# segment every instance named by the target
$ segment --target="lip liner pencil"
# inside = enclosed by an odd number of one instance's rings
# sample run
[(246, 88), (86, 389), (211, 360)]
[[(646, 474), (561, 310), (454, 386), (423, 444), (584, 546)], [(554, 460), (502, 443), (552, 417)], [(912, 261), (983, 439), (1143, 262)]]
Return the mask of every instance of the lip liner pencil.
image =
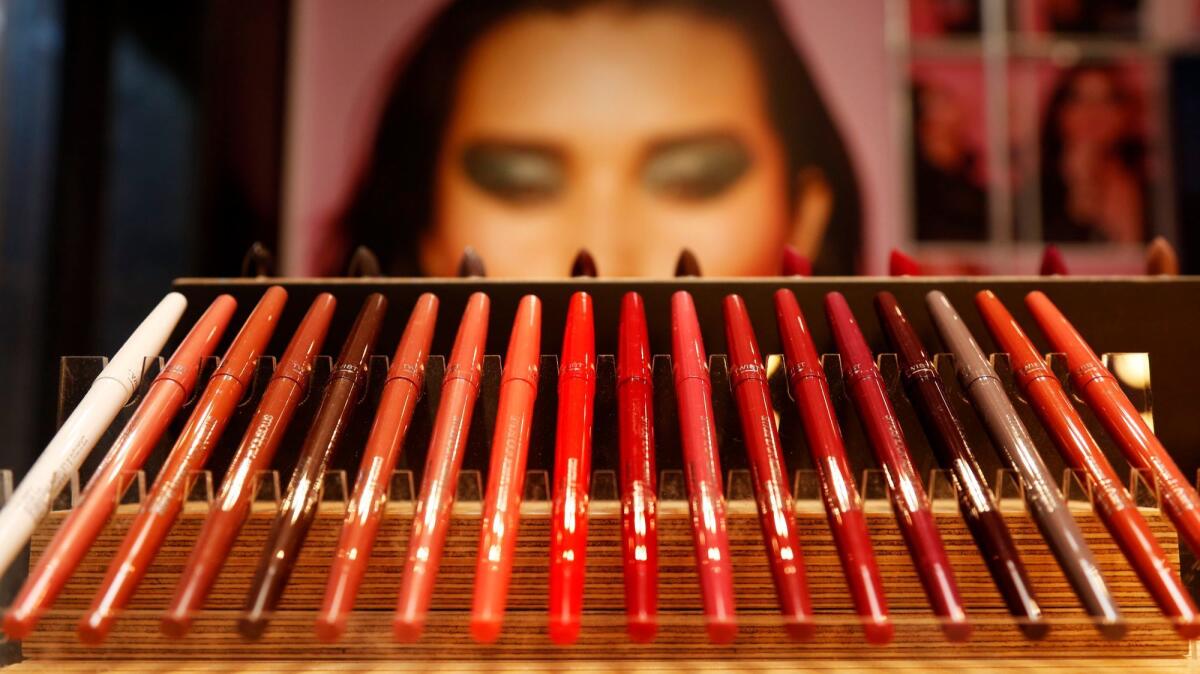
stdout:
[(280, 601), (317, 511), (326, 468), (342, 439), (366, 381), (368, 361), (378, 336), (387, 306), (386, 298), (381, 293), (372, 293), (364, 300), (336, 361), (317, 410), (301, 447), (299, 459), (265, 543), (238, 622), (238, 630), (246, 639), (256, 639), (262, 635)]
[(326, 642), (336, 642), (344, 632), (369, 561), (386, 506), (388, 487), (424, 386), (425, 369), (437, 317), (438, 301), (436, 296), (426, 293), (419, 297), (392, 359), (340, 534), (337, 549), (333, 559), (322, 604), (315, 627), (317, 637)]
[(780, 289), (774, 296), (780, 339), (784, 349), (789, 383), (820, 482), (822, 498), (847, 585), (868, 642), (879, 645), (890, 642), (895, 631), (890, 620), (885, 595), (854, 476), (850, 468), (824, 371), (807, 324), (794, 295), (790, 290)]
[(814, 633), (813, 612), (793, 510), (794, 506), (768, 388), (766, 372), (744, 299), (737, 295), (727, 295), (723, 304), (730, 370), (730, 381), (736, 401), (756, 496), (764, 542), (785, 628), (793, 639), (807, 639)]
[(93, 382), (88, 391), (58, 430), (12, 494), (0, 514), (0, 573), (5, 573), (22, 551), (38, 524), (49, 511), (53, 500), (82, 464), (98, 440), (133, 394), (152, 358), (158, 355), (188, 304), (181, 294), (173, 292), (165, 296), (130, 336)]
[(955, 355), (962, 387), (974, 404), (1004, 461), (1019, 477), (1030, 513), (1071, 586), (1102, 635), (1108, 638), (1119, 638), (1126, 629), (1122, 615), (1103, 577), (1093, 554), (1056, 485), (994, 371), (963, 321), (943, 293), (934, 290), (925, 296), (941, 338)]
[(271, 337), (287, 299), (287, 292), (279, 286), (272, 286), (265, 293), (229, 347), (194, 408), (180, 436), (176, 441), (150, 491), (134, 519), (109, 567), (88, 611), (78, 625), (79, 638), (85, 643), (96, 644), (103, 642), (118, 618), (118, 614), (129, 602), (174, 524), (186, 498), (190, 476), (204, 465), (248, 386), (261, 354)]
[(331, 294), (321, 293), (312, 303), (277, 364), (203, 524), (178, 582), (171, 602), (159, 627), (167, 636), (182, 637), (189, 631), (193, 614), (201, 609), (250, 511), (252, 494), (258, 474), (268, 468), (298, 406), (306, 394), (310, 382), (314, 360), (324, 341), (337, 303)]
[(548, 629), (551, 639), (560, 645), (572, 643), (577, 639), (580, 628), (586, 563), (587, 533), (596, 371), (592, 298), (586, 292), (576, 292), (570, 299), (559, 370), (554, 483), (551, 522)]
[(627, 292), (622, 299), (618, 331), (617, 383), (618, 433), (620, 464), (623, 564), (627, 629), (634, 642), (650, 642), (657, 632), (657, 577), (658, 573), (656, 464), (654, 432), (652, 359), (643, 300), (637, 292)]
[(1113, 468), (1078, 414), (1057, 377), (1052, 374), (1036, 348), (998, 298), (990, 290), (976, 294), (976, 304), (998, 345), (1009, 354), (1016, 381), (1071, 469), (1085, 473), (1092, 482), (1097, 513), (1141, 580), (1160, 607), (1184, 636), (1193, 637), (1200, 633), (1196, 607), (1164, 552)]
[(1049, 630), (1018, 548), (1001, 514), (961, 424), (951, 407), (949, 395), (920, 339), (894, 296), (887, 291), (875, 296), (875, 306), (887, 334), (899, 357), (904, 384), (918, 412), (930, 443), (941, 465), (949, 468), (963, 518), (1010, 613), (1018, 619), (1018, 626), (1029, 639), (1042, 639)]
[(457, 480), (481, 379), (483, 356), (487, 335), (490, 300), (484, 293), (476, 292), (469, 299), (459, 327), (446, 371), (407, 550), (407, 557), (393, 623), (393, 633), (396, 640), (404, 642), (418, 640), (423, 631), (450, 522)]
[(672, 355), (682, 450), (700, 589), (709, 641), (715, 643), (729, 643), (735, 639), (737, 632), (733, 586), (733, 562), (730, 552), (726, 522), (726, 507), (718, 451), (708, 364), (696, 311), (691, 295), (684, 290), (673, 294), (671, 304), (672, 332)]
[(505, 357), (492, 443), (488, 485), (484, 505), (476, 569), (470, 629), (475, 640), (481, 643), (492, 643), (500, 636), (507, 599), (520, 521), (520, 510), (527, 456), (537, 392), (540, 352), (541, 302), (535, 295), (527, 295), (520, 301), (513, 324), (507, 353)]
[(1175, 526), (1180, 536), (1194, 552), (1200, 553), (1200, 496), (1122, 390), (1120, 385), (1068, 320), (1042, 292), (1033, 292), (1026, 296), (1026, 304), (1054, 349), (1066, 353), (1073, 389), (1088, 404), (1133, 468), (1152, 476), (1160, 493), (1162, 507)]
[(89, 482), (79, 504), (72, 509), (46, 548), (4, 617), (5, 634), (11, 639), (22, 639), (32, 631), (44, 611), (51, 606), (107, 523), (129, 483), (128, 478), (142, 466), (195, 386), (202, 360), (212, 354), (236, 308), (236, 302), (230, 295), (220, 295), (208, 308), (187, 335), (150, 386), (142, 400)]
[(908, 448), (871, 352), (845, 299), (839, 292), (826, 294), (825, 306), (843, 363), (847, 391), (857, 410), (873, 451), (887, 479), (889, 494), (899, 527), (934, 613), (941, 621), (943, 632), (951, 641), (965, 641), (970, 637), (971, 630), (952, 569), (933, 515), (932, 507), (913, 464)]

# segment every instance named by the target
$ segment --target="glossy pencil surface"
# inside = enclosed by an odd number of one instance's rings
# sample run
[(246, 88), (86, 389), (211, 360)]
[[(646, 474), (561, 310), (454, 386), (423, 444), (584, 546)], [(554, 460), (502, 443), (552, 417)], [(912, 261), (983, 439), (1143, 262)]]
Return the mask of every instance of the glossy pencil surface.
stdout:
[(868, 642), (882, 645), (892, 640), (894, 629), (889, 616), (885, 593), (869, 535), (855, 477), (850, 468), (824, 370), (807, 324), (794, 295), (790, 290), (781, 289), (774, 296), (779, 332), (785, 355), (789, 384), (820, 481), (821, 495), (848, 588)]
[(709, 640), (715, 643), (731, 643), (737, 633), (733, 587), (733, 562), (730, 553), (726, 521), (726, 507), (718, 451), (707, 358), (692, 296), (684, 290), (672, 294), (671, 309), (672, 337), (672, 355), (680, 431), (699, 582)]
[(1200, 554), (1200, 496), (1126, 395), (1117, 381), (1074, 327), (1045, 294), (1033, 291), (1026, 298), (1026, 304), (1054, 349), (1066, 353), (1073, 391), (1084, 399), (1134, 468), (1152, 477), (1159, 492), (1163, 508), (1177, 529), (1180, 536), (1194, 552)]
[(527, 295), (519, 302), (504, 363), (492, 445), (488, 484), (484, 503), (477, 559), (470, 628), (474, 638), (481, 643), (493, 643), (500, 635), (507, 599), (520, 521), (520, 508), (538, 384), (541, 335), (541, 302), (536, 296)]
[(1042, 638), (1049, 630), (1018, 549), (1004, 520), (959, 420), (953, 412), (947, 392), (923, 344), (893, 295), (887, 291), (876, 295), (875, 306), (891, 343), (898, 355), (905, 386), (920, 416), (924, 429), (941, 465), (949, 469), (963, 517), (1011, 614), (1018, 618), (1018, 625), (1029, 638)]
[(925, 298), (943, 340), (954, 353), (962, 386), (974, 404), (1002, 458), (1020, 479), (1029, 509), (1038, 527), (1076, 594), (1087, 612), (1096, 619), (1098, 628), (1107, 638), (1121, 637), (1125, 629), (1123, 618), (1101, 573), (1097, 561), (1050, 474), (994, 371), (962, 320), (943, 293), (932, 291)]
[(277, 365), (237, 450), (178, 582), (174, 596), (160, 627), (167, 635), (182, 636), (190, 629), (193, 614), (200, 610), (227, 557), (242, 526), (250, 511), (252, 495), (258, 475), (269, 468), (273, 456), (286, 431), (295, 410), (306, 394), (315, 359), (324, 341), (336, 304), (332, 295), (322, 292), (310, 306)]
[(1145, 586), (1163, 611), (1185, 636), (1194, 637), (1197, 631), (1197, 610), (1187, 590), (1112, 466), (1076, 411), (1072, 402), (1033, 344), (994, 293), (983, 291), (976, 295), (976, 303), (998, 345), (1009, 354), (1017, 383), (1070, 467), (1085, 474), (1091, 483), (1098, 514)]
[(738, 295), (727, 295), (723, 304), (731, 386), (736, 402), (749, 461), (766, 552), (785, 627), (791, 636), (800, 639), (811, 637), (814, 629), (813, 616), (802, 553), (793, 512), (793, 501), (775, 419), (765, 368), (744, 300)]
[(570, 300), (559, 369), (554, 484), (551, 520), (549, 584), (549, 634), (559, 645), (573, 643), (578, 636), (581, 620), (586, 561), (588, 512), (590, 490), (592, 439), (595, 391), (595, 357), (593, 303), (588, 293), (576, 292)]
[(249, 384), (261, 355), (275, 329), (288, 295), (280, 286), (272, 286), (265, 293), (233, 341), (206, 387), (124, 538), (88, 611), (79, 624), (79, 637), (86, 643), (98, 643), (104, 640), (118, 617), (118, 613), (126, 606), (171, 529), (187, 495), (190, 476), (202, 468)]
[(954, 575), (932, 512), (932, 508), (912, 461), (908, 448), (871, 352), (844, 297), (838, 292), (826, 294), (825, 306), (843, 362), (847, 390), (857, 410), (872, 449), (887, 479), (889, 496), (902, 534), (933, 610), (942, 622), (943, 630), (950, 640), (967, 640), (971, 631)]
[(639, 294), (630, 291), (623, 296), (621, 306), (617, 362), (618, 433), (620, 468), (623, 567), (627, 626), (631, 639), (641, 642), (651, 641), (657, 631), (658, 548), (657, 541), (657, 490), (654, 430), (652, 357), (643, 300)]
[(482, 373), (483, 353), (486, 341), (490, 300), (484, 293), (474, 293), (469, 299), (461, 321), (446, 371), (412, 527), (393, 626), (394, 637), (400, 641), (416, 641), (423, 631), (449, 525), (457, 481)]
[(4, 574), (22, 551), (38, 524), (49, 511), (54, 499), (81, 466), (98, 440), (133, 394), (152, 358), (157, 357), (187, 306), (187, 301), (181, 294), (172, 292), (165, 296), (131, 335), (92, 383), (87, 392), (60, 427), (0, 510), (0, 575)]
[(324, 641), (337, 641), (344, 631), (362, 579), (366, 572), (386, 504), (388, 486), (424, 385), (425, 369), (436, 321), (438, 301), (434, 295), (425, 293), (418, 298), (392, 359), (347, 510), (329, 575), (321, 609), (315, 627), (317, 636)]
[(253, 639), (261, 636), (281, 598), (316, 512), (328, 462), (337, 449), (355, 408), (366, 377), (368, 360), (377, 339), (388, 303), (383, 295), (375, 292), (366, 298), (342, 347), (324, 391), (321, 402), (302, 444), (297, 466), (293, 472), (284, 497), (266, 540), (238, 622), (238, 629), (244, 637)]
[(89, 482), (78, 504), (73, 507), (47, 547), (4, 616), (4, 632), (9, 639), (21, 639), (33, 629), (42, 613), (51, 606), (109, 520), (121, 496), (129, 486), (130, 476), (141, 467), (195, 387), (202, 361), (213, 353), (236, 308), (236, 302), (230, 295), (220, 295), (209, 307), (189, 332), (146, 392), (141, 402)]

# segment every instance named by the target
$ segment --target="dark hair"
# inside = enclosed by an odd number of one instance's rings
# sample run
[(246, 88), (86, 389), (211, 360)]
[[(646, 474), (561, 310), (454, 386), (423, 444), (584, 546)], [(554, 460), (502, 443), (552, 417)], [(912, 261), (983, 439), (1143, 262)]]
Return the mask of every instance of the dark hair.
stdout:
[(834, 207), (822, 250), (814, 265), (820, 273), (852, 272), (861, 228), (857, 183), (845, 148), (794, 44), (784, 31), (771, 0), (460, 0), (439, 13), (431, 22), (405, 64), (397, 73), (378, 124), (372, 155), (342, 220), (350, 240), (333, 241), (332, 253), (343, 257), (351, 244), (363, 244), (375, 250), (387, 272), (398, 275), (420, 275), (416, 245), (423, 230), (431, 224), (436, 161), (452, 106), (463, 61), (477, 40), (506, 19), (523, 12), (538, 11), (569, 13), (592, 6), (614, 5), (634, 11), (653, 9), (679, 9), (730, 23), (745, 35), (764, 74), (771, 120), (784, 146), (793, 178), (803, 166), (821, 168), (834, 193)]
[[(1126, 108), (1132, 105), (1131, 97), (1122, 85), (1118, 69), (1109, 63), (1083, 63), (1063, 73), (1051, 96), (1042, 123), (1040, 171), (1042, 226), (1042, 238), (1048, 241), (1081, 241), (1094, 239), (1097, 235), (1090, 223), (1076, 222), (1067, 211), (1067, 187), (1062, 175), (1061, 162), (1065, 147), (1065, 140), (1060, 129), (1060, 116), (1070, 101), (1077, 82), (1087, 74), (1099, 74), (1105, 77), (1111, 85), (1117, 104)], [(1138, 177), (1143, 195), (1143, 211), (1146, 206), (1145, 156), (1146, 152), (1144, 140), (1134, 132), (1128, 132), (1114, 143), (1112, 150), (1117, 159)], [(1149, 237), (1150, 227), (1145, 227), (1145, 237)]]

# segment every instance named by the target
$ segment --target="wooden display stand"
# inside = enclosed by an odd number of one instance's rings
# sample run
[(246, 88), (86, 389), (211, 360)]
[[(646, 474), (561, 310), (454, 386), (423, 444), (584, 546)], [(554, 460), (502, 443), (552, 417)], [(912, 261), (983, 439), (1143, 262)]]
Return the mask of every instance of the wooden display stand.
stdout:
[[(881, 353), (879, 362), (917, 466), (927, 474), (940, 529), (975, 631), (969, 643), (946, 642), (920, 586), (853, 408), (844, 395), (837, 355), (823, 359), (853, 468), (864, 471), (861, 490), (896, 632), (890, 646), (868, 646), (853, 612), (795, 408), (778, 362), (768, 363), (769, 379), (794, 490), (801, 543), (816, 615), (816, 635), (806, 643), (789, 640), (780, 623), (720, 341), (719, 299), (728, 291), (746, 295), (764, 352), (778, 352), (769, 294), (785, 284), (798, 292), (821, 350), (832, 346), (817, 303), (825, 290), (844, 290), (873, 346), (885, 345), (870, 311), (871, 294), (886, 287), (913, 309), (914, 323), (932, 348), (939, 345), (918, 303), (928, 288), (945, 289), (978, 335), (986, 334), (967, 310), (973, 291), (992, 287), (1024, 322), (1018, 298), (1034, 286), (1048, 290), (1100, 350), (1143, 350), (1170, 364), (1154, 385), (1176, 425), (1165, 428), (1168, 447), (1188, 446), (1179, 410), (1200, 404), (1195, 363), (1180, 357), (1188, 348), (1152, 324), (1165, 306), (1184, 306), (1200, 297), (1200, 281), (989, 280), (881, 280), (604, 282), (591, 280), (516, 284), (480, 281), (423, 282), (374, 279), (337, 281), (283, 280), (292, 297), (280, 333), (288, 331), (316, 292), (329, 289), (339, 297), (339, 313), (325, 350), (332, 351), (362, 297), (375, 290), (387, 294), (392, 307), (377, 352), (389, 353), (417, 293), (432, 290), (443, 300), (433, 354), (446, 354), (465, 297), (482, 289), (494, 298), (488, 353), (503, 353), (516, 300), (529, 291), (545, 301), (543, 344), (549, 353), (558, 345), (568, 293), (583, 286), (596, 297), (598, 350), (612, 354), (619, 294), (635, 288), (646, 296), (653, 348), (667, 346), (666, 297), (677, 288), (693, 290), (709, 346), (720, 459), (726, 478), (739, 631), (733, 645), (709, 645), (705, 636), (683, 480), (670, 360), (661, 354), (654, 359), (655, 421), (659, 482), (659, 634), (651, 644), (633, 644), (625, 633), (615, 430), (615, 363), (610, 355), (598, 359), (595, 440), (583, 630), (576, 646), (558, 647), (546, 635), (550, 473), (553, 461), (556, 360), (543, 357), (518, 544), (503, 635), (496, 645), (475, 645), (467, 630), (481, 511), (500, 374), (499, 357), (487, 356), (450, 531), (424, 639), (412, 645), (392, 641), (391, 621), (444, 364), (439, 355), (429, 362), (426, 388), (392, 483), (390, 501), (348, 631), (337, 645), (317, 641), (313, 627), (350, 488), (387, 368), (386, 357), (373, 356), (366, 392), (327, 477), (323, 501), (281, 605), (263, 638), (244, 641), (234, 627), (268, 529), (331, 366), (328, 356), (319, 360), (309, 396), (300, 406), (270, 473), (261, 476), (254, 510), (192, 631), (183, 640), (163, 637), (158, 624), (209, 507), (209, 502), (275, 363), (265, 357), (251, 389), (209, 461), (178, 522), (107, 642), (101, 647), (83, 647), (74, 633), (148, 485), (195, 401), (190, 401), (127, 494), (115, 516), (39, 628), (21, 644), (24, 669), (64, 671), (166, 667), (202, 671), (274, 668), (544, 670), (560, 663), (656, 670), (781, 668), (926, 670), (932, 666), (975, 672), (993, 659), (1063, 670), (1119, 667), (1123, 673), (1195, 665), (1192, 648), (1161, 614), (1092, 510), (1086, 482), (1067, 473), (1062, 487), (1130, 627), (1122, 640), (1106, 641), (1085, 615), (1025, 509), (1012, 477), (999, 472), (998, 457), (956, 383), (951, 359), (939, 355), (938, 365), (972, 445), (990, 476), (1052, 629), (1043, 641), (1029, 641), (1010, 618), (958, 511), (949, 482), (937, 467), (914, 412), (900, 388), (895, 356)], [(1160, 543), (1177, 561), (1180, 548), (1175, 532), (1158, 508), (1153, 488), (1129, 469), (1102, 431), (1096, 434), (1106, 454), (1124, 475)], [(186, 280), (178, 283), (196, 312), (219, 292), (233, 292), (243, 307), (251, 306), (270, 279), (240, 281)], [(69, 411), (102, 364), (98, 358), (64, 359), (61, 410)], [(1050, 469), (1062, 472), (1063, 463), (1028, 407), (1009, 389)], [(1127, 307), (1122, 322), (1106, 321), (1079, 309), (1096, 300), (1098, 283), (1108, 301)], [(31, 541), (35, 561), (66, 514), (70, 493)], [(1152, 412), (1148, 382), (1130, 395), (1148, 417)], [(106, 437), (81, 473), (85, 482), (112, 437)], [(1129, 363), (1148, 372), (1148, 357), (1136, 353)], [(134, 407), (130, 403), (109, 434), (114, 437)], [(1002, 353), (994, 358), (1002, 380), (1009, 376)], [(1085, 420), (1095, 428), (1095, 418), (1080, 404)]]

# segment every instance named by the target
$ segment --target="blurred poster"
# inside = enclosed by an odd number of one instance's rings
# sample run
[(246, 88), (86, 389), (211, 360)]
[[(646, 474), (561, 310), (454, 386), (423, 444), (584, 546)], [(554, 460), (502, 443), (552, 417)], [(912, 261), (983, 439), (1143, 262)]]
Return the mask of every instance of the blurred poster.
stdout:
[[(354, 246), (365, 245), (375, 251), (389, 274), (452, 276), (467, 247), (479, 253), (489, 276), (562, 277), (581, 248), (589, 250), (603, 276), (669, 276), (684, 248), (695, 254), (706, 276), (776, 275), (785, 245), (796, 247), (822, 273), (852, 273), (861, 269), (872, 210), (887, 213), (890, 195), (874, 186), (899, 183), (874, 167), (886, 166), (891, 137), (876, 141), (888, 118), (882, 6), (870, 0), (830, 4), (740, 0), (459, 0), (447, 2), (299, 3), (293, 104), (333, 110), (338, 103), (315, 89), (347, 91), (341, 78), (353, 78), (354, 127), (343, 137), (311, 110), (291, 111), (316, 127), (291, 125), (285, 263), (299, 273), (337, 273)], [(796, 34), (830, 31), (848, 56), (802, 46)], [(814, 75), (814, 53), (826, 61), (821, 79)], [(386, 64), (365, 73), (362, 63)], [(314, 189), (337, 197), (311, 198)], [(866, 35), (871, 45), (851, 44)]]

